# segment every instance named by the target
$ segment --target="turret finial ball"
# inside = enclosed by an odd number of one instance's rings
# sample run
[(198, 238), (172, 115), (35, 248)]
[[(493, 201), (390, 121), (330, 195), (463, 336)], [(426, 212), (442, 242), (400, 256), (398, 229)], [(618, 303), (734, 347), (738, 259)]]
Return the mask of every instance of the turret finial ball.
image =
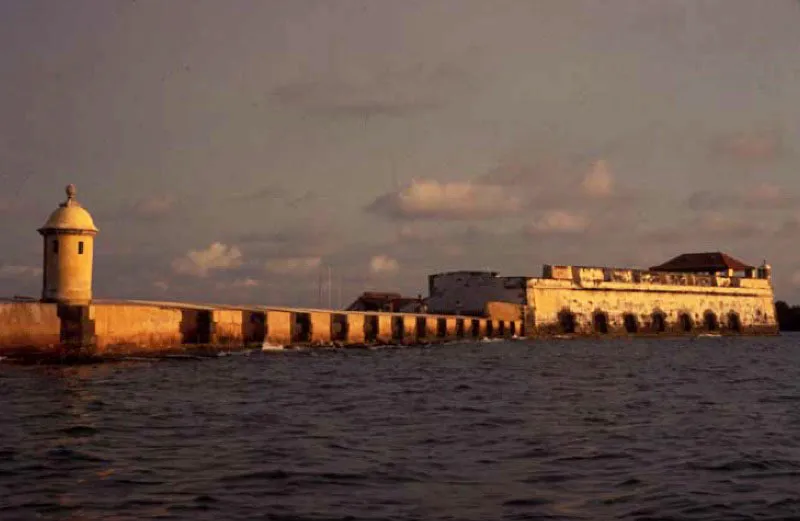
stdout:
[(73, 184), (69, 184), (66, 188), (66, 193), (68, 198), (70, 199), (74, 199), (77, 191), (75, 185)]

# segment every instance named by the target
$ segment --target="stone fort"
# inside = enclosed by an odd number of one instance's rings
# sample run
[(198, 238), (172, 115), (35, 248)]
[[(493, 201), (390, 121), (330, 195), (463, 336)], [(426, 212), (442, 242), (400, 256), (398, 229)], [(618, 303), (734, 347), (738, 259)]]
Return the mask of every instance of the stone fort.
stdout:
[(495, 272), (461, 271), (436, 274), (429, 277), (428, 311), (435, 313), (481, 314), (491, 301), (517, 304), (528, 336), (544, 335), (707, 334), (773, 334), (778, 333), (770, 266), (765, 263), (756, 268), (721, 252), (683, 254), (648, 270), (560, 265), (544, 265), (542, 277), (502, 277)]
[[(266, 346), (316, 345), (357, 346), (382, 344), (409, 345), (491, 337), (665, 334), (774, 334), (778, 331), (771, 278), (771, 268), (765, 263), (756, 268), (722, 253), (685, 254), (647, 270), (557, 265), (544, 265), (542, 277), (503, 277), (494, 272), (460, 271), (430, 275), (428, 298), (405, 299), (393, 294), (367, 293), (358, 301), (361, 307), (344, 310), (220, 305), (121, 300), (96, 300), (92, 294), (94, 240), (99, 231), (88, 211), (77, 202), (75, 186), (69, 185), (66, 198), (38, 230), (43, 240), (43, 275), (41, 299), (0, 299), (0, 356), (109, 357), (137, 354), (208, 353)], [(373, 304), (389, 299), (389, 309)]]

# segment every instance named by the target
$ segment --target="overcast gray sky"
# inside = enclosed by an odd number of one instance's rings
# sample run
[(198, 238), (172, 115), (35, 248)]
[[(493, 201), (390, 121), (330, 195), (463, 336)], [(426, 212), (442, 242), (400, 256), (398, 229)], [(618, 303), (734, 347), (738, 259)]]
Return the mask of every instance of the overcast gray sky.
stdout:
[(333, 271), (332, 303), (347, 302), (366, 288), (425, 294), (428, 274), (439, 270), (491, 268), (510, 275), (539, 275), (543, 263), (650, 267), (684, 251), (722, 250), (755, 264), (766, 258), (774, 267), (777, 296), (800, 303), (800, 177), (800, 2), (793, 0), (622, 0), (608, 1), (536, 0), (170, 0), (4, 0), (0, 12), (0, 294), (39, 295), (41, 240), (35, 231), (62, 199), (65, 184), (77, 183), (79, 200), (93, 213), (97, 226), (95, 296), (303, 305), (317, 305), (319, 272)]

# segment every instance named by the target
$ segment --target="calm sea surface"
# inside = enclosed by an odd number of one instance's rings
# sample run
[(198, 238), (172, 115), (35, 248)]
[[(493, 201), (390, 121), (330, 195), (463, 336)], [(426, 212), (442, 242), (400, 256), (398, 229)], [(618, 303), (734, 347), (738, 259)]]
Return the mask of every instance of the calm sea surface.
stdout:
[(69, 367), (26, 367), (0, 363), (0, 519), (92, 519), (441, 520), (550, 519), (799, 519), (800, 499), (800, 335), (775, 338), (514, 342), (458, 344), (429, 348), (263, 352), (201, 360), (134, 361)]

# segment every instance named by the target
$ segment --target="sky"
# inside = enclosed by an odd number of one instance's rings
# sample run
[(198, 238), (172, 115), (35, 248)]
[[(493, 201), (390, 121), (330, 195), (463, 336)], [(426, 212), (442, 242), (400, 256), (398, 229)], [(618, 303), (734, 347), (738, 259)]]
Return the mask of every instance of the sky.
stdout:
[(365, 289), (426, 295), (428, 274), (442, 271), (491, 269), (506, 275), (540, 276), (542, 263), (648, 268), (683, 252), (723, 251), (752, 264), (771, 263), (777, 298), (800, 303), (800, 53), (800, 2), (736, 0), (233, 0), (4, 0), (0, 12), (0, 295), (40, 295), (42, 238), (35, 231), (64, 198), (64, 185), (75, 182), (79, 200), (92, 214), (97, 226), (94, 297), (307, 306), (347, 304)]

